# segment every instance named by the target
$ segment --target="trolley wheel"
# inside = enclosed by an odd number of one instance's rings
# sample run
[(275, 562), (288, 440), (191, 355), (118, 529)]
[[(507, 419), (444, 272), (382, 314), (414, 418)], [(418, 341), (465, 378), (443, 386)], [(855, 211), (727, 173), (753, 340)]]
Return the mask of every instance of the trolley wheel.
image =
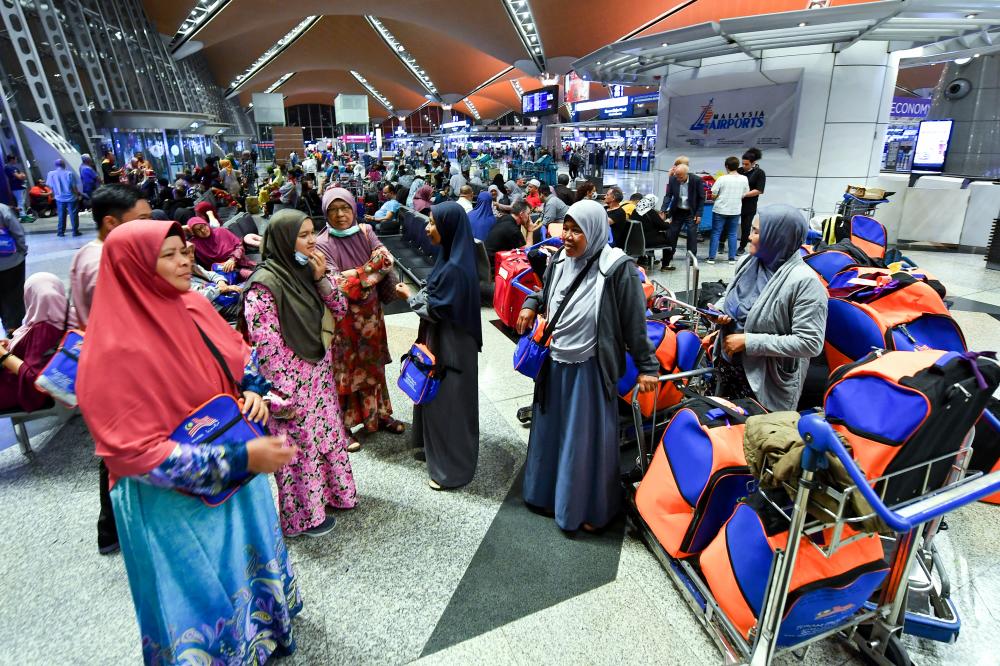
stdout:
[(532, 406), (526, 406), (518, 409), (516, 415), (517, 418), (521, 423), (526, 425), (530, 423), (532, 419)]
[(868, 623), (857, 627), (855, 639), (862, 661), (866, 664), (873, 666), (883, 666), (888, 663), (894, 666), (913, 666), (913, 662), (910, 657), (898, 634), (890, 635), (885, 651), (884, 657), (878, 658), (872, 650), (866, 646), (870, 639), (874, 626)]

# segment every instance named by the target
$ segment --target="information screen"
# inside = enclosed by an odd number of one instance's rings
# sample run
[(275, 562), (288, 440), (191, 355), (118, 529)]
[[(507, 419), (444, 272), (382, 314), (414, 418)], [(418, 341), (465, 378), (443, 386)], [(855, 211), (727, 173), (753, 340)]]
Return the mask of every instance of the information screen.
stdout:
[(945, 163), (953, 125), (953, 120), (941, 120), (921, 121), (917, 137), (912, 168), (916, 171), (942, 171)]
[(527, 92), (522, 97), (522, 113), (533, 115), (545, 115), (557, 113), (559, 102), (559, 86), (548, 86), (539, 89)]

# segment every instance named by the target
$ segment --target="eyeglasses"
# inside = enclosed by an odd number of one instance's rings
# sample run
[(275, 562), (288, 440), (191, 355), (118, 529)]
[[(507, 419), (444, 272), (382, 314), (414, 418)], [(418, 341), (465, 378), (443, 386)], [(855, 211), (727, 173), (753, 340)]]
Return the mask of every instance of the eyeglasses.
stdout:
[(354, 210), (349, 206), (330, 206), (327, 211), (336, 214), (349, 214)]

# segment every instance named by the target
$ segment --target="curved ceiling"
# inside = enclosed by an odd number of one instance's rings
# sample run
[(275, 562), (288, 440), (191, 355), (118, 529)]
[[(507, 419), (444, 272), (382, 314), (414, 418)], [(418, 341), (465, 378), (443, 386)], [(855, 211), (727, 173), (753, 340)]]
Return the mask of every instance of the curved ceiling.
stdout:
[[(203, 44), (202, 53), (217, 83), (225, 89), (268, 49), (309, 15), (322, 18), (238, 88), (240, 102), (248, 104), (252, 92), (262, 92), (288, 72), (296, 73), (275, 91), (285, 95), (286, 106), (308, 98), (331, 103), (338, 93), (364, 94), (368, 92), (350, 72), (357, 71), (396, 109), (414, 110), (426, 102), (428, 91), (365, 17), (374, 15), (415, 60), (444, 100), (469, 98), (482, 119), (497, 118), (521, 103), (509, 80), (516, 77), (525, 91), (540, 86), (540, 82), (512, 66), (530, 67), (530, 55), (505, 7), (508, 1), (530, 8), (546, 61), (555, 75), (568, 63), (614, 41), (637, 34), (650, 33), (724, 17), (801, 9), (806, 0), (631, 0), (626, 8), (602, 0), (333, 0), (222, 0), (226, 5), (190, 38)], [(173, 37), (195, 4), (205, 5), (207, 0), (143, 0), (144, 7), (159, 32)], [(389, 111), (369, 94), (370, 115), (383, 118)], [(591, 100), (607, 97), (606, 88), (591, 85)], [(872, 0), (831, 0), (835, 6)], [(454, 108), (472, 114), (464, 102), (457, 101)]]

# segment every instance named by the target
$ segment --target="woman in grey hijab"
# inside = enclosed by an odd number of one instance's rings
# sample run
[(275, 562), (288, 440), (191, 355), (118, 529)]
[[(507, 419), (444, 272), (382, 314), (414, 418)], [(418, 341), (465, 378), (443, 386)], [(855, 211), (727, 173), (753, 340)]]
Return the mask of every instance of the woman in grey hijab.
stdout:
[(717, 321), (723, 328), (716, 357), (723, 383), (721, 394), (729, 398), (754, 397), (768, 410), (796, 410), (810, 360), (821, 353), (824, 343), (827, 313), (827, 294), (816, 274), (802, 259), (799, 250), (809, 227), (800, 210), (787, 205), (771, 205), (761, 209), (753, 223), (748, 254), (737, 267), (735, 277), (721, 301), (723, 314)]
[(581, 201), (568, 208), (563, 227), (564, 248), (554, 256), (545, 273), (543, 290), (527, 298), (517, 324), (519, 334), (531, 329), (539, 312), (551, 321), (561, 308), (550, 343), (550, 358), (536, 380), (531, 432), (525, 468), (523, 498), (530, 507), (553, 514), (559, 527), (571, 532), (581, 528), (590, 531), (604, 527), (620, 512), (622, 498), (619, 474), (618, 416), (616, 383), (624, 372), (626, 350), (640, 371), (639, 384), (644, 391), (655, 387), (658, 366), (646, 333), (644, 297), (634, 262), (621, 251), (608, 245), (609, 223), (603, 207), (595, 201)]

